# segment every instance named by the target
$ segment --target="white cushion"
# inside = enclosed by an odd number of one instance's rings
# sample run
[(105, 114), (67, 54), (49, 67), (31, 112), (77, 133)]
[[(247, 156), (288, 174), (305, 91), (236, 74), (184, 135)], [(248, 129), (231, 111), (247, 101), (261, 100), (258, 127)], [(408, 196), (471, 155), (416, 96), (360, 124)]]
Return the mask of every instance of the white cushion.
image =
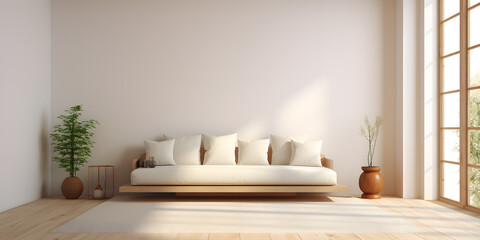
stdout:
[(255, 140), (250, 142), (242, 141), (238, 141), (238, 165), (269, 165), (268, 160), (268, 155), (269, 139), (264, 139), (262, 140)]
[(153, 157), (157, 164), (158, 165), (162, 166), (163, 165), (175, 165), (175, 163), (173, 157), (174, 139), (170, 139), (172, 140), (167, 140), (160, 142), (144, 140), (146, 151), (146, 160), (150, 160)]
[(313, 167), (281, 165), (268, 166), (262, 165), (229, 165), (185, 166), (158, 166), (154, 168), (138, 168), (131, 172), (131, 184), (134, 185), (335, 185), (337, 182), (337, 176), (335, 171), (324, 167)]
[(312, 166), (317, 167), (321, 166), (321, 155), (322, 141), (312, 141), (303, 143), (292, 140), (291, 143), (292, 153), (292, 157), (290, 165), (301, 166)]
[(185, 136), (179, 137), (175, 137), (164, 135), (164, 139), (175, 139), (173, 151), (173, 157), (176, 165), (201, 165), (200, 157), (201, 135)]
[(293, 136), (286, 137), (271, 135), (270, 142), (272, 149), (272, 165), (289, 165), (289, 164), (291, 160), (291, 140), (299, 141), (301, 142), (306, 141), (307, 137), (305, 136), (291, 137)]
[(231, 134), (223, 136), (214, 137), (203, 135), (203, 144), (206, 152), (205, 153), (203, 165), (235, 165), (235, 150), (237, 139), (237, 134)]

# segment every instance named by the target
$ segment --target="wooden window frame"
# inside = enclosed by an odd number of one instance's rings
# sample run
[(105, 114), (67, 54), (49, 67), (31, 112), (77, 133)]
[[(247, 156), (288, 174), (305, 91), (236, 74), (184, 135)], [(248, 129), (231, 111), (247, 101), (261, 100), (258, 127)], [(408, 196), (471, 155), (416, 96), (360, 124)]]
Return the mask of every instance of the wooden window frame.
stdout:
[[(468, 167), (480, 168), (478, 165), (469, 164), (469, 130), (480, 130), (480, 127), (469, 127), (469, 91), (477, 89), (480, 89), (480, 86), (469, 87), (469, 55), (469, 50), (480, 47), (480, 43), (469, 47), (469, 27), (468, 25), (469, 11), (480, 6), (480, 2), (468, 8), (469, 0), (459, 0), (460, 12), (443, 19), (443, 4), (444, 0), (438, 0), (438, 56), (438, 127), (438, 186), (439, 200), (476, 212), (480, 212), (480, 208), (469, 205), (469, 178)], [(443, 163), (457, 164), (460, 168), (460, 197), (459, 202), (444, 197), (443, 184)], [(460, 60), (460, 89), (443, 92), (443, 59), (459, 54)], [(455, 93), (460, 92), (460, 121), (458, 127), (443, 127), (443, 103), (442, 97), (447, 94)], [(460, 25), (460, 46), (459, 51), (443, 55), (443, 24), (453, 19), (459, 15)], [(450, 161), (443, 158), (443, 130), (459, 130), (459, 139), (460, 151), (459, 162)]]

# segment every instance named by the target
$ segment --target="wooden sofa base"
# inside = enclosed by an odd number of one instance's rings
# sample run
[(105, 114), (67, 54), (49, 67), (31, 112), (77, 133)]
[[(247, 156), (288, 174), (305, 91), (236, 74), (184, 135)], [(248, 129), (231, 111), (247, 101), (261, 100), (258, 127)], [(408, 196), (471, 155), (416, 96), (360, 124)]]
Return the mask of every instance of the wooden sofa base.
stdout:
[(197, 192), (193, 193), (187, 192), (180, 192), (175, 194), (176, 197), (194, 197), (194, 198), (198, 197), (207, 198), (228, 197), (241, 197), (239, 198), (246, 197), (293, 197), (297, 196), (297, 193), (253, 193), (249, 192), (239, 193), (227, 193), (215, 192), (201, 193)]
[(337, 185), (327, 186), (310, 186), (305, 185), (299, 186), (275, 186), (271, 185), (267, 186), (264, 185), (260, 186), (240, 186), (236, 185), (230, 186), (195, 186), (191, 185), (187, 186), (170, 186), (162, 185), (156, 186), (124, 185), (120, 186), (119, 192), (140, 193), (154, 193), (152, 192), (161, 193), (323, 193), (344, 192), (348, 192), (348, 188), (344, 185), (338, 183)]

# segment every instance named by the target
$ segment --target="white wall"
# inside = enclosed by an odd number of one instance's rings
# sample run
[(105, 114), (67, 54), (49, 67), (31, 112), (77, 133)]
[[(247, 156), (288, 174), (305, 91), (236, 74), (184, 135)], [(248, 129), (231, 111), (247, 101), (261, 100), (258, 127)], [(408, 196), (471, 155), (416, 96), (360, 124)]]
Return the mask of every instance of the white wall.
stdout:
[(397, 127), (402, 130), (397, 132), (397, 159), (396, 166), (397, 195), (406, 198), (420, 198), (423, 185), (423, 175), (422, 171), (423, 155), (423, 103), (423, 1), (413, 0), (399, 0), (397, 3), (397, 20), (396, 24), (397, 32), (397, 56), (396, 54), (397, 62), (396, 70), (397, 78)]
[[(53, 59), (52, 116), (56, 117), (73, 104), (83, 104), (86, 110), (85, 117), (99, 120), (101, 124), (96, 131), (96, 144), (90, 164), (105, 163), (116, 164), (116, 186), (129, 183), (130, 160), (143, 152), (143, 140), (156, 138), (165, 133), (180, 135), (203, 133), (218, 135), (238, 132), (241, 139), (267, 138), (270, 134), (290, 135), (309, 134), (311, 139), (324, 139), (324, 154), (334, 160), (339, 182), (348, 185), (352, 194), (359, 194), (358, 181), (361, 166), (366, 164), (367, 144), (358, 134), (365, 113), (373, 118), (377, 114), (383, 114), (385, 121), (377, 147), (375, 163), (382, 166), (385, 177), (385, 194), (395, 194), (395, 0), (357, 0), (241, 1), (205, 0), (199, 1), (173, 0), (159, 1), (137, 0), (58, 0), (53, 2), (52, 55)], [(60, 184), (67, 173), (53, 165), (52, 170), (52, 194), (60, 195)], [(83, 167), (79, 175), (86, 184), (87, 168)]]
[(437, 74), (438, 70), (438, 41), (437, 37), (438, 17), (438, 1), (434, 0), (424, 0), (424, 48), (424, 98), (423, 102), (424, 108), (424, 161), (423, 174), (424, 178), (423, 187), (423, 198), (427, 200), (435, 200), (438, 196), (438, 136), (437, 132), (438, 126), (438, 102), (437, 98), (438, 88)]
[(437, 1), (433, 0), (397, 0), (396, 5), (396, 108), (397, 113), (396, 122), (397, 127), (396, 136), (396, 195), (405, 198), (421, 198), (431, 200), (437, 198), (437, 106), (437, 30)]
[(50, 126), (51, 102), (51, 5), (50, 0), (0, 0), (0, 152), (2, 156), (0, 160), (1, 165), (0, 172), (0, 211), (8, 209), (37, 199), (50, 192), (50, 168), (48, 138), (48, 133)]

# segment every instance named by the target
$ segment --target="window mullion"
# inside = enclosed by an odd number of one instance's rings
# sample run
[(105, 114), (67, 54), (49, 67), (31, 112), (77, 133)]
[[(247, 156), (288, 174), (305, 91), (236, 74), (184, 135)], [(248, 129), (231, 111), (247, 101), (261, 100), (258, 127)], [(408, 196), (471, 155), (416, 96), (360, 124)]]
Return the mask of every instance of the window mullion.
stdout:
[(469, 115), (468, 113), (469, 109), (468, 107), (469, 103), (468, 88), (467, 69), (468, 61), (467, 50), (468, 46), (467, 29), (467, 18), (468, 0), (460, 0), (460, 75), (460, 205), (467, 205), (468, 195), (468, 155), (469, 150), (468, 148), (469, 144), (468, 139), (468, 119)]
[(442, 21), (443, 17), (443, 0), (438, 0), (438, 8), (437, 15), (438, 19), (437, 34), (438, 43), (437, 54), (439, 58), (437, 71), (438, 77), (438, 85), (437, 92), (438, 90), (437, 98), (438, 104), (437, 110), (438, 114), (437, 123), (439, 127), (438, 136), (437, 160), (438, 166), (437, 176), (438, 188), (437, 186), (439, 198), (443, 199), (444, 194), (443, 183), (443, 171), (442, 154), (444, 146), (443, 147), (442, 131), (441, 127), (443, 126), (443, 105), (442, 98), (443, 80), (442, 61), (443, 61), (441, 57), (443, 53), (443, 45), (444, 45)]

